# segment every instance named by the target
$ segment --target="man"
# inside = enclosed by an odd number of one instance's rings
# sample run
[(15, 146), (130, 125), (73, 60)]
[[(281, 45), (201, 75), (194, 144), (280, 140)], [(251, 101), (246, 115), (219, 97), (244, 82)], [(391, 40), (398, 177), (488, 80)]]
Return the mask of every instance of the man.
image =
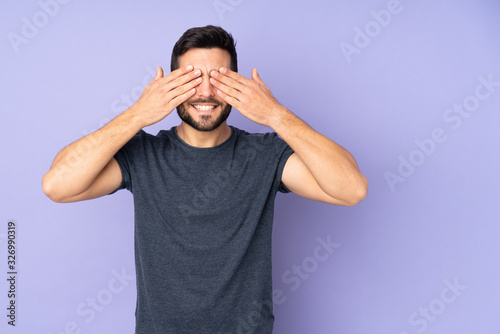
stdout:
[[(136, 333), (215, 333), (243, 333), (270, 334), (273, 326), (271, 267), (271, 234), (275, 195), (277, 191), (286, 192), (291, 191), (306, 198), (338, 205), (355, 205), (366, 196), (367, 182), (350, 153), (329, 139), (316, 132), (277, 101), (254, 69), (249, 79), (237, 74), (237, 56), (233, 37), (218, 26), (188, 29), (174, 46), (171, 62), (171, 73), (165, 76), (161, 67), (136, 103), (102, 128), (71, 144), (58, 153), (50, 169), (43, 178), (43, 191), (55, 202), (72, 202), (96, 198), (126, 187), (133, 193), (135, 210), (135, 247), (138, 296), (136, 314)], [(232, 106), (255, 123), (271, 127), (276, 133), (252, 134), (226, 124)], [(175, 107), (182, 121), (180, 125), (154, 136), (141, 130), (167, 117)]]

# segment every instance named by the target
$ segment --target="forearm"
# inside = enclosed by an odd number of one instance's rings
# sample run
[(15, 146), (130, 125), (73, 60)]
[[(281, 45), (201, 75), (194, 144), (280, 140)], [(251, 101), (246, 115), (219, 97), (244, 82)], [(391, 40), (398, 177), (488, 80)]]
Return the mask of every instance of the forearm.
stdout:
[(56, 156), (50, 169), (44, 176), (42, 182), (43, 191), (52, 199), (56, 201), (81, 200), (100, 196), (108, 191), (110, 187), (115, 187), (119, 167), (111, 161), (117, 151), (122, 147), (142, 128), (156, 123), (168, 116), (174, 108), (186, 101), (196, 92), (196, 88), (201, 82), (201, 70), (194, 71), (192, 64), (173, 71), (165, 77), (163, 73), (163, 69), (159, 66), (153, 80), (147, 85), (138, 101), (131, 107), (100, 129), (67, 146)]
[[(367, 180), (360, 172), (356, 162), (352, 155), (346, 150), (326, 137), (316, 132), (277, 101), (259, 76), (256, 69), (252, 69), (252, 80), (248, 79), (226, 68), (221, 68), (217, 71), (211, 71), (211, 83), (216, 89), (219, 96), (238, 110), (249, 119), (259, 124), (269, 126), (275, 130), (278, 134), (295, 152), (300, 161), (291, 164), (293, 172), (287, 173), (292, 179), (285, 176), (296, 191), (298, 190), (306, 197), (334, 204), (353, 205), (357, 203), (366, 196), (367, 188)], [(293, 183), (294, 179), (297, 182), (306, 182), (303, 184)]]
[(61, 198), (73, 196), (81, 193), (87, 189), (94, 181), (120, 148), (132, 138), (141, 128), (136, 111), (131, 108), (118, 116), (100, 129), (78, 140), (67, 146), (58, 153), (48, 172), (44, 176), (42, 182), (44, 192), (51, 198)]
[(271, 126), (278, 134), (294, 151), (304, 163), (322, 190), (331, 197), (355, 203), (366, 196), (367, 186), (367, 180), (361, 173), (357, 164), (353, 156), (345, 149), (328, 138), (317, 132), (287, 109), (282, 107), (279, 112), (274, 113), (275, 117)]

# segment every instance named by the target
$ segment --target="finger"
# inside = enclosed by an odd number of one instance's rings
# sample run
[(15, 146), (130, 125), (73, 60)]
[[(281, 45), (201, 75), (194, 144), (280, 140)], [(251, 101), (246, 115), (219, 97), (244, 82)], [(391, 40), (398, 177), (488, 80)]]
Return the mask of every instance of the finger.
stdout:
[(216, 92), (224, 101), (235, 108), (239, 110), (242, 104), (237, 98), (230, 96), (222, 91), (218, 89), (217, 88)]
[(237, 99), (241, 101), (243, 94), (241, 91), (223, 83), (213, 78), (210, 78), (210, 82), (217, 90), (221, 91), (225, 94)]
[(159, 88), (163, 91), (167, 93), (201, 76), (201, 71), (197, 69), (193, 71), (194, 70), (188, 70), (185, 67), (184, 71), (180, 69), (170, 73), (167, 77), (165, 77), (159, 81)]
[(168, 92), (167, 96), (167, 100), (172, 101), (174, 101), (177, 97), (181, 96), (194, 89), (194, 93), (196, 91), (196, 87), (202, 82), (202, 77), (199, 77), (175, 88), (169, 92)]
[(161, 67), (157, 67), (157, 71), (155, 76), (153, 80), (157, 80), (163, 77), (164, 73), (162, 68)]
[(192, 89), (186, 91), (176, 96), (171, 100), (171, 104), (175, 107), (179, 107), (178, 106), (186, 101), (193, 96), (196, 92), (196, 88), (192, 88)]
[(229, 69), (224, 67), (220, 67), (219, 70), (219, 72), (237, 81), (242, 81), (249, 80), (238, 73), (233, 71)]
[(252, 79), (263, 85), (265, 85), (261, 78), (260, 77), (256, 68), (255, 67), (252, 71)]
[(166, 90), (168, 91), (173, 90), (186, 84), (194, 80), (201, 79), (201, 71), (198, 69), (195, 70), (187, 73), (183, 75), (168, 83)]
[(148, 85), (148, 86), (152, 87), (155, 82), (163, 77), (163, 70), (162, 68), (158, 66), (157, 69), (156, 73), (154, 77)]
[(210, 76), (216, 80), (216, 81), (220, 82), (229, 87), (231, 87), (241, 92), (245, 92), (247, 87), (244, 85), (249, 83), (243, 81), (248, 79), (243, 77), (237, 73), (231, 71), (231, 73), (224, 71), (224, 68), (221, 68), (220, 72), (214, 70), (210, 72)]
[(187, 75), (192, 74), (194, 69), (193, 65), (189, 65), (182, 68), (177, 69), (165, 76), (159, 82), (163, 85), (172, 82), (181, 77)]

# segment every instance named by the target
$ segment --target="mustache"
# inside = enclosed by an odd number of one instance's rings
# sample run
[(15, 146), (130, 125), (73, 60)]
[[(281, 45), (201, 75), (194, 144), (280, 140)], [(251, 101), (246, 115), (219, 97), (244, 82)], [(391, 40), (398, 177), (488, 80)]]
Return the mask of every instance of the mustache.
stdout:
[(220, 102), (212, 98), (199, 98), (195, 99), (189, 100), (187, 102), (190, 104), (199, 104), (208, 103), (213, 104), (220, 105)]

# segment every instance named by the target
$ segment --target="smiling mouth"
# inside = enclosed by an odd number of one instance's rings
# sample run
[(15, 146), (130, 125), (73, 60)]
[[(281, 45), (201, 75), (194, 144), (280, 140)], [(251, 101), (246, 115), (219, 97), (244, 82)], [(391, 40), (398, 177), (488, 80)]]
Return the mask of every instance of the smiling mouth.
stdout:
[(196, 110), (204, 112), (208, 112), (213, 110), (218, 106), (214, 105), (206, 105), (192, 104), (192, 108), (193, 106)]

